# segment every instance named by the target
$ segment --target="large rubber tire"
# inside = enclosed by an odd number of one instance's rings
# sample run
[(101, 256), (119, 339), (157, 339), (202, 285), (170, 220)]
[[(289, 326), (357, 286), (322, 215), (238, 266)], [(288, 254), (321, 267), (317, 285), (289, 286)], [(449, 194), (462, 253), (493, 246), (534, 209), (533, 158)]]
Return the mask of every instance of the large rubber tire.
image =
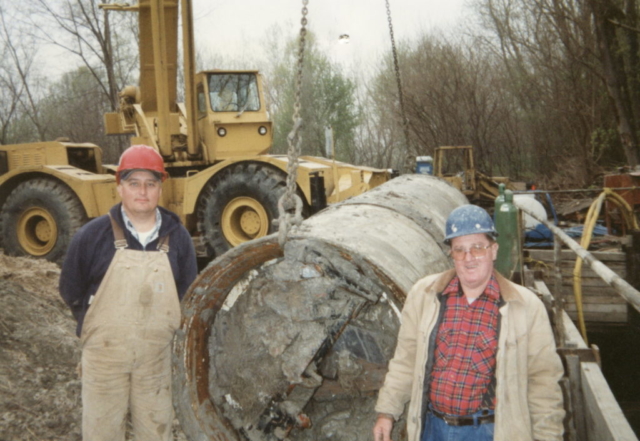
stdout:
[(200, 198), (198, 209), (198, 228), (205, 242), (208, 255), (213, 258), (219, 256), (231, 248), (245, 242), (262, 237), (277, 231), (272, 221), (278, 218), (277, 203), (286, 190), (286, 175), (282, 171), (266, 165), (257, 163), (242, 163), (230, 167), (222, 171), (207, 184)]
[(83, 206), (72, 190), (60, 182), (50, 179), (43, 178), (23, 182), (12, 191), (3, 206), (0, 225), (0, 232), (5, 253), (9, 255), (37, 257), (60, 263), (63, 259), (72, 236), (87, 220)]

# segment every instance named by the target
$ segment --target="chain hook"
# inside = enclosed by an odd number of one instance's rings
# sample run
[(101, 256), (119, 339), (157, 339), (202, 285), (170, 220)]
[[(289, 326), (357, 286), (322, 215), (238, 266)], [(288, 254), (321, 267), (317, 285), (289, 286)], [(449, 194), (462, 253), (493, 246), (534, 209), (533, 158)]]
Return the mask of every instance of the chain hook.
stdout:
[(293, 128), (287, 137), (288, 149), (288, 160), (287, 171), (286, 190), (280, 199), (278, 203), (279, 218), (273, 222), (279, 227), (279, 242), (281, 247), (284, 247), (291, 226), (299, 226), (302, 221), (302, 201), (300, 197), (297, 193), (297, 188), (296, 181), (301, 149), (302, 138), (300, 134), (300, 129), (302, 125), (302, 118), (300, 117), (301, 103), (301, 94), (303, 74), (305, 44), (307, 29), (306, 30), (309, 0), (302, 0), (303, 5), (299, 41), (297, 68), (295, 87), (295, 99), (293, 117)]
[(389, 0), (385, 0), (387, 16), (391, 42), (393, 59), (398, 91), (399, 103), (402, 121), (402, 125), (406, 146), (405, 171), (411, 173), (415, 168), (415, 157), (411, 156), (410, 151), (409, 121), (406, 115), (403, 90), (396, 47)]

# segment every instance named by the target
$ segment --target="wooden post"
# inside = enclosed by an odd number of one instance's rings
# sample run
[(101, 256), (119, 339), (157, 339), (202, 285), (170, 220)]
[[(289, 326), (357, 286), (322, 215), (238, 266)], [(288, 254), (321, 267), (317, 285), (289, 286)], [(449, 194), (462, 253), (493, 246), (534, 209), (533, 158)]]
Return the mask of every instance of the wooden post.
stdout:
[[(627, 248), (627, 277), (628, 281), (634, 288), (639, 289), (640, 287), (640, 231), (632, 231), (631, 233), (632, 239), (631, 246)], [(640, 328), (640, 313), (635, 309), (628, 306), (627, 311), (629, 324), (637, 329)]]
[(557, 345), (561, 347), (565, 345), (565, 336), (564, 323), (562, 318), (564, 310), (564, 297), (562, 289), (561, 254), (562, 244), (557, 235), (554, 235), (554, 292), (556, 319), (555, 321), (557, 337)]
[(577, 438), (577, 434), (575, 424), (575, 413), (573, 406), (571, 391), (571, 382), (568, 376), (565, 375), (560, 381), (560, 384), (563, 392), (564, 406), (566, 413), (564, 421), (564, 426), (565, 430), (564, 441), (582, 441)]
[(566, 358), (567, 373), (570, 379), (570, 388), (571, 400), (573, 407), (573, 420), (575, 425), (577, 437), (578, 440), (587, 440), (586, 431), (586, 424), (584, 402), (584, 398), (582, 392), (582, 383), (580, 361), (579, 357), (576, 355), (568, 355)]

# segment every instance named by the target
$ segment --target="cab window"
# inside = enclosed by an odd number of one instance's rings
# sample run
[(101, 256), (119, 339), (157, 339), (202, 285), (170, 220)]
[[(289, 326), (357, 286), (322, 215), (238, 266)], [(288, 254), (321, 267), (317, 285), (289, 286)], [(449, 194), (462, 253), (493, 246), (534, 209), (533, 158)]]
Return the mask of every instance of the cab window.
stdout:
[(233, 112), (258, 111), (260, 107), (256, 75), (249, 73), (244, 73), (240, 74), (210, 74), (209, 79), (209, 86), (211, 106), (213, 111), (218, 112)]

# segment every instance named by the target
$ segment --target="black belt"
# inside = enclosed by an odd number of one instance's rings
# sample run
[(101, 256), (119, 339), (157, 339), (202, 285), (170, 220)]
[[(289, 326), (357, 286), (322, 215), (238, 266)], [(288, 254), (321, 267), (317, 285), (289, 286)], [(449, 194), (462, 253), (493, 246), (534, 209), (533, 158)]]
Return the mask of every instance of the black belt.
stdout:
[(477, 424), (481, 424), (494, 423), (495, 418), (495, 414), (481, 415), (476, 417), (464, 416), (454, 416), (441, 413), (433, 409), (428, 410), (435, 416), (443, 420), (447, 425), (454, 426), (467, 426)]

